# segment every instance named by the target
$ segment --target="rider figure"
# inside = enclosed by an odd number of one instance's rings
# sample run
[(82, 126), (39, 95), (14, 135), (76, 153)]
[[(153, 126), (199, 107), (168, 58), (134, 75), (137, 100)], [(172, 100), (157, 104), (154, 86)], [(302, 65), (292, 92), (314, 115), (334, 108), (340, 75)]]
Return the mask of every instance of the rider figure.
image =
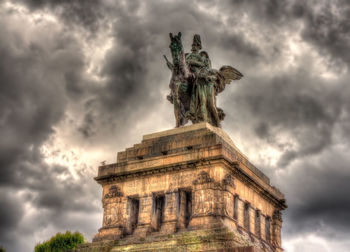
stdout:
[(202, 49), (200, 36), (197, 33), (195, 36), (194, 34), (193, 42), (192, 46), (191, 53), (187, 54), (186, 57), (186, 62), (189, 67), (190, 71), (194, 74), (198, 74), (201, 68), (205, 67), (205, 64), (204, 59), (200, 54), (200, 50)]
[[(204, 51), (199, 52), (202, 49), (200, 36), (196, 34), (193, 39), (192, 49), (190, 54), (186, 55), (186, 62), (193, 76), (192, 82), (193, 84), (191, 100), (190, 109), (189, 113), (187, 115), (188, 119), (190, 119), (195, 123), (201, 121), (207, 121), (216, 126), (220, 127), (220, 122), (217, 111), (215, 105), (215, 98), (214, 83), (216, 79), (215, 74), (211, 73), (211, 63), (208, 54)], [(208, 116), (209, 113), (213, 116)]]
[(204, 59), (200, 54), (200, 50), (202, 49), (200, 36), (197, 34), (194, 36), (191, 51), (192, 52), (186, 55), (186, 63), (193, 77), (191, 81), (192, 83), (191, 101), (190, 105), (190, 109), (186, 116), (194, 123), (199, 122), (198, 113), (199, 108), (200, 110), (200, 114), (203, 120), (205, 120), (205, 115), (204, 107), (200, 108), (200, 100), (199, 95), (203, 94), (202, 89), (203, 89), (201, 85), (199, 85), (200, 77), (201, 70), (205, 67), (205, 63)]

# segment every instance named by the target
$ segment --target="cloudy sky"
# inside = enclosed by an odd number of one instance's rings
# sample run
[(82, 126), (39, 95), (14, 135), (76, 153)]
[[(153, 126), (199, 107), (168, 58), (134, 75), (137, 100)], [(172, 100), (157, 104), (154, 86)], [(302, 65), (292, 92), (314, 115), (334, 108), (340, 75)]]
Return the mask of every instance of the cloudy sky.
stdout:
[(142, 135), (172, 128), (175, 123), (172, 106), (166, 99), (170, 74), (161, 55), (169, 53), (169, 32), (182, 32), (185, 49), (189, 52), (193, 33), (201, 34), (203, 47), (210, 55), (214, 68), (230, 64), (245, 74), (243, 79), (228, 86), (218, 97), (219, 106), (227, 113), (222, 127), (253, 163), (271, 178), (271, 183), (285, 193), (289, 208), (284, 212), (283, 235), (283, 246), (287, 252), (330, 251), (350, 251), (350, 82), (350, 2), (346, 0), (285, 1), (281, 0), (241, 1), (176, 1), (52, 0), (0, 1), (0, 244), (10, 252), (32, 251), (35, 244), (65, 230), (80, 231), (90, 241), (102, 223), (101, 189), (93, 179), (100, 161), (115, 162), (116, 153), (141, 141)]

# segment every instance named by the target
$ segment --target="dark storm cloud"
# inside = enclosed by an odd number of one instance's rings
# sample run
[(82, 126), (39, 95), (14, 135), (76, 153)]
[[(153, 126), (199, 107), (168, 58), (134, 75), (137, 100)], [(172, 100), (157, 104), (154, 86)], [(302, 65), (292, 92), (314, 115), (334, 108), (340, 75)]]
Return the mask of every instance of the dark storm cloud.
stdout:
[[(0, 193), (1, 215), (0, 242), (9, 251), (26, 251), (29, 247), (23, 248), (23, 242), (16, 242), (18, 237), (32, 235), (34, 230), (44, 228), (50, 222), (54, 225), (64, 225), (65, 221), (52, 219), (51, 215), (56, 216), (71, 212), (93, 212), (95, 207), (90, 198), (92, 194), (97, 197), (98, 191), (90, 192), (92, 182), (90, 178), (86, 179), (83, 174), (79, 174), (80, 179), (75, 181), (71, 176), (67, 167), (45, 164), (40, 148), (54, 132), (54, 126), (63, 118), (67, 102), (73, 94), (76, 100), (81, 92), (81, 73), (85, 60), (74, 36), (61, 32), (53, 27), (49, 28), (45, 26), (40, 27), (46, 35), (24, 37), (23, 32), (17, 25), (9, 23), (8, 19), (21, 16), (15, 11), (7, 13), (1, 9), (3, 15), (0, 19), (0, 78), (0, 130), (1, 134), (0, 149)], [(40, 217), (41, 221), (31, 223), (31, 230), (26, 231), (19, 229), (19, 224), (23, 219), (24, 209), (29, 207), (43, 212)], [(26, 197), (22, 198), (18, 195), (18, 191), (25, 193)], [(63, 180), (59, 178), (63, 176), (67, 178)], [(32, 24), (27, 24), (30, 30)], [(33, 32), (37, 32), (36, 27)]]
[(83, 121), (78, 129), (79, 132), (86, 138), (90, 137), (96, 134), (96, 129), (95, 116), (92, 111), (87, 111), (83, 119)]
[(104, 5), (103, 1), (97, 0), (80, 0), (76, 1), (64, 0), (52, 0), (48, 1), (42, 0), (18, 0), (16, 1), (24, 4), (34, 11), (37, 10), (47, 10), (55, 13), (59, 15), (66, 24), (70, 25), (72, 24), (85, 27), (92, 32), (97, 32), (97, 31), (101, 24), (103, 24), (107, 16), (107, 14), (111, 9)]
[(289, 209), (286, 215), (289, 223), (294, 223), (285, 227), (287, 233), (307, 233), (314, 231), (323, 236), (333, 239), (343, 239), (349, 237), (350, 215), (350, 201), (347, 195), (350, 190), (350, 186), (348, 182), (350, 178), (350, 174), (348, 165), (350, 160), (348, 156), (339, 149), (328, 149), (317, 162), (306, 160), (300, 163), (296, 168), (299, 172), (290, 174), (284, 178), (290, 180), (294, 190), (290, 194), (290, 198), (294, 204), (289, 204)]
[[(328, 83), (314, 76), (302, 72), (302, 69), (296, 69), (280, 76), (275, 76), (259, 82), (252, 79), (252, 82), (241, 88), (233, 97), (237, 96), (237, 100), (244, 109), (248, 109), (253, 116), (258, 119), (255, 128), (257, 136), (266, 139), (269, 143), (278, 145), (276, 132), (283, 133), (288, 133), (293, 140), (297, 142), (299, 146), (291, 149), (283, 149), (285, 146), (280, 146), (285, 152), (280, 161), (279, 165), (285, 167), (291, 161), (299, 157), (317, 153), (326, 148), (331, 144), (331, 137), (334, 125), (339, 118), (341, 110), (341, 104), (335, 99), (333, 91), (340, 89), (344, 86), (340, 84), (333, 86), (334, 90), (327, 87)], [(256, 84), (254, 83), (259, 83), (259, 88), (253, 88)]]
[[(274, 30), (280, 30), (281, 26), (285, 28), (290, 25), (296, 22), (300, 22), (302, 26), (301, 33), (302, 38), (314, 45), (319, 49), (320, 53), (330, 56), (337, 64), (339, 60), (349, 65), (350, 60), (348, 50), (348, 46), (350, 42), (350, 5), (349, 1), (343, 0), (329, 1), (331, 0), (319, 1), (287, 1), (267, 0), (253, 3), (246, 1), (231, 1), (232, 7), (238, 7), (237, 11), (247, 11), (248, 15), (259, 23), (263, 22)], [(268, 36), (275, 36), (276, 34), (272, 33)]]
[(17, 197), (14, 197), (14, 195), (10, 195), (4, 191), (6, 190), (0, 189), (0, 205), (2, 206), (0, 209), (0, 233), (1, 241), (4, 242), (13, 242), (12, 239), (11, 235), (13, 231), (17, 228), (18, 224), (21, 220), (21, 216), (23, 215), (23, 211), (22, 207), (18, 201)]
[(74, 40), (62, 34), (47, 42), (53, 43), (49, 45), (37, 38), (35, 38), (28, 43), (21, 41), (14, 44), (11, 38), (19, 35), (14, 32), (10, 32), (4, 26), (4, 24), (0, 24), (0, 33), (8, 36), (1, 36), (0, 49), (1, 60), (0, 63), (0, 77), (1, 81), (0, 92), (0, 107), (1, 121), (0, 128), (3, 136), (0, 144), (1, 166), (2, 166), (0, 179), (1, 183), (18, 184), (15, 180), (19, 180), (20, 172), (11, 166), (18, 161), (29, 159), (35, 160), (40, 159), (37, 150), (53, 131), (53, 127), (61, 118), (64, 112), (66, 99), (64, 85), (64, 75), (74, 70), (80, 72), (83, 63), (76, 44)]
[(259, 47), (255, 45), (250, 43), (243, 38), (241, 34), (235, 33), (233, 34), (227, 34), (220, 42), (220, 46), (221, 46), (227, 50), (230, 50), (231, 48), (237, 52), (247, 57), (250, 57), (256, 60), (263, 56), (261, 52)]
[(348, 52), (350, 41), (350, 2), (345, 0), (339, 0), (335, 1), (327, 1), (316, 9), (313, 9), (315, 3), (317, 7), (317, 2), (312, 3), (308, 2), (298, 2), (293, 7), (294, 15), (304, 21), (304, 27), (301, 34), (306, 41), (310, 41), (313, 44), (318, 47), (321, 53), (330, 55), (332, 59), (338, 63), (339, 60), (345, 63), (349, 66), (350, 62), (350, 56)]

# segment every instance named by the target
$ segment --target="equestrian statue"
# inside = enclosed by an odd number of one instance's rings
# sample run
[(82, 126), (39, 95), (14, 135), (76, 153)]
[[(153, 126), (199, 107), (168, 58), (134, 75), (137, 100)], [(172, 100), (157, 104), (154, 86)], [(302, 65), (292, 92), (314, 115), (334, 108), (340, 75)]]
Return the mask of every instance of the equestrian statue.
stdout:
[(211, 62), (207, 51), (201, 51), (202, 48), (200, 36), (198, 34), (194, 35), (191, 52), (189, 53), (184, 53), (180, 31), (177, 36), (170, 33), (170, 49), (172, 57), (172, 63), (164, 56), (168, 67), (172, 73), (169, 85), (171, 91), (167, 98), (174, 106), (174, 111), (176, 122), (176, 127), (184, 126), (189, 120), (194, 124), (201, 122), (207, 122), (216, 127), (221, 127), (221, 122), (224, 118), (225, 114), (222, 109), (216, 106), (216, 96), (225, 89), (225, 86), (233, 80), (239, 80), (244, 76), (237, 70), (230, 66), (222, 66), (219, 71), (211, 68)]

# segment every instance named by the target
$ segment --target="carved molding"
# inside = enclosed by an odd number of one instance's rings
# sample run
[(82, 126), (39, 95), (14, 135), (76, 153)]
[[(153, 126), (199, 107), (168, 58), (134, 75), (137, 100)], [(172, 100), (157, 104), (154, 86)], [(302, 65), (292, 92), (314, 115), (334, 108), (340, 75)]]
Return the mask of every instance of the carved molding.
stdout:
[(136, 177), (147, 176), (161, 173), (174, 172), (181, 170), (189, 169), (193, 169), (197, 167), (206, 165), (210, 165), (212, 161), (216, 161), (221, 159), (222, 158), (215, 157), (214, 158), (200, 159), (202, 160), (193, 161), (189, 161), (179, 164), (157, 167), (154, 168), (149, 170), (145, 170), (141, 171), (131, 172), (127, 174), (110, 174), (102, 176), (96, 177), (95, 179), (97, 182), (102, 184), (107, 183), (113, 183), (116, 181), (123, 181), (127, 179), (131, 179)]
[(277, 221), (282, 222), (282, 215), (281, 211), (277, 210), (275, 210), (273, 214), (273, 220)]
[(104, 196), (105, 199), (117, 197), (122, 197), (123, 195), (122, 191), (121, 190), (118, 186), (114, 185), (113, 185), (109, 188), (109, 192)]
[(213, 182), (215, 181), (210, 177), (208, 173), (204, 171), (201, 171), (198, 175), (196, 179), (193, 182), (194, 185), (199, 185), (208, 183)]
[(222, 182), (224, 185), (228, 185), (234, 188), (235, 188), (234, 179), (234, 177), (230, 174), (226, 174), (226, 175), (222, 181)]

